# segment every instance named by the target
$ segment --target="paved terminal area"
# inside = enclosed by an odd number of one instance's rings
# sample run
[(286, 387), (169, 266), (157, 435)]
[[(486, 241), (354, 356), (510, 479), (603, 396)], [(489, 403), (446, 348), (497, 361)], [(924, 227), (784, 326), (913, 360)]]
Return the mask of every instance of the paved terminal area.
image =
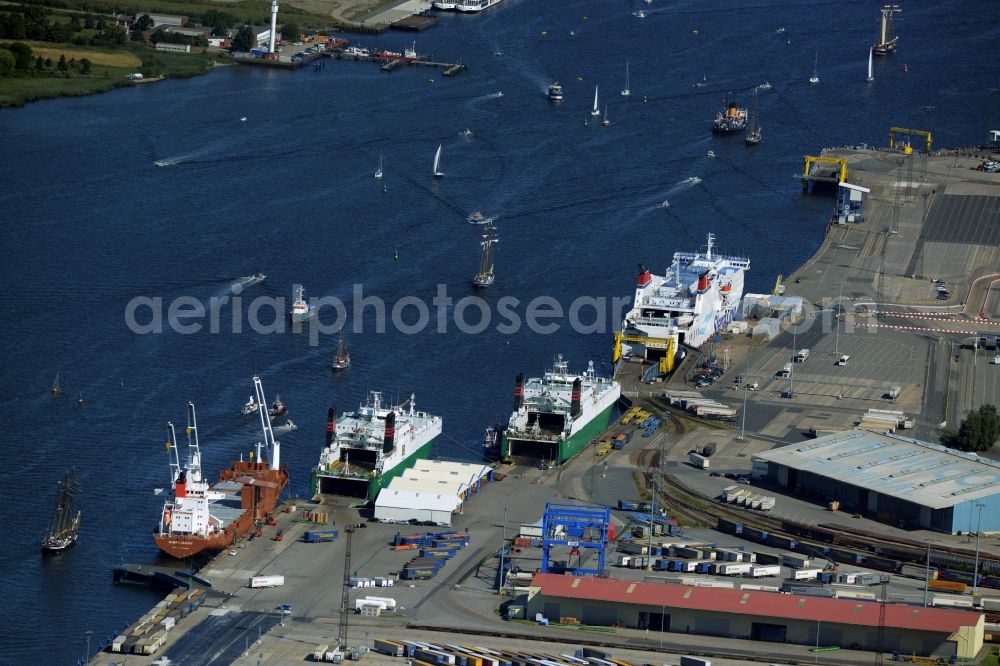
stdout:
[[(369, 646), (376, 635), (502, 647), (515, 642), (526, 650), (570, 653), (575, 641), (595, 640), (595, 635), (575, 629), (500, 620), (498, 607), (504, 599), (493, 592), (503, 534), (512, 537), (520, 524), (537, 521), (547, 501), (580, 500), (614, 505), (619, 498), (637, 499), (636, 479), (644, 465), (656, 465), (689, 487), (712, 497), (734, 481), (716, 474), (749, 472), (753, 454), (809, 437), (809, 427), (850, 429), (869, 408), (902, 410), (916, 422), (905, 434), (934, 442), (941, 425), (955, 426), (968, 408), (1000, 401), (1000, 365), (991, 364), (995, 353), (967, 344), (978, 335), (1000, 334), (1000, 175), (973, 171), (978, 159), (953, 155), (925, 157), (844, 148), (826, 152), (849, 160), (849, 182), (871, 188), (864, 222), (831, 226), (818, 254), (786, 280), (786, 295), (801, 296), (808, 305), (799, 323), (768, 342), (745, 336), (728, 336), (715, 350), (726, 371), (719, 382), (702, 391), (706, 396), (746, 410), (734, 423), (693, 425), (686, 419), (647, 438), (636, 432), (626, 449), (597, 458), (593, 446), (559, 469), (541, 471), (532, 465), (502, 467), (508, 478), (484, 487), (455, 519), (454, 529), (469, 532), (472, 541), (434, 579), (382, 588), (350, 589), (350, 604), (361, 595), (390, 596), (397, 600), (397, 612), (375, 618), (349, 615), (349, 644)], [(153, 657), (100, 654), (92, 663), (104, 664), (117, 657), (131, 664), (149, 664), (162, 656), (183, 664), (300, 663), (320, 644), (333, 642), (338, 632), (346, 553), (345, 527), (366, 519), (356, 508), (331, 504), (326, 507), (341, 533), (337, 542), (308, 544), (301, 540), (307, 524), (295, 521), (307, 506), (279, 515), (277, 527), (264, 527), (264, 536), (221, 554), (201, 572), (214, 585), (204, 606), (177, 624), (164, 647)], [(776, 663), (862, 663), (874, 655), (843, 650), (817, 655), (800, 646), (617, 629), (597, 637), (618, 657), (637, 663), (678, 663), (677, 654), (710, 651), (716, 664), (742, 664), (741, 658)], [(434, 528), (367, 523), (353, 532), (349, 573), (368, 578), (396, 573), (413, 553), (389, 550), (395, 532), (420, 533)], [(818, 502), (766, 490), (778, 500), (772, 515), (810, 524), (833, 523), (945, 545), (968, 546), (967, 537), (906, 530), (828, 510)], [(627, 361), (618, 374), (625, 395), (655, 407), (662, 405), (663, 390), (694, 390), (685, 380), (697, 354), (691, 354), (669, 383), (642, 384), (640, 364)], [(768, 549), (715, 532), (689, 529), (691, 539), (764, 551)], [(923, 594), (920, 580), (897, 577), (890, 586), (890, 597), (913, 600)], [(687, 465), (688, 451), (715, 444), (710, 471)], [(283, 574), (283, 587), (249, 589), (249, 577), (260, 574)], [(798, 348), (812, 350), (805, 363), (794, 363), (792, 377), (775, 376)], [(514, 555), (516, 565), (533, 572), (539, 554), (525, 549)], [(614, 576), (641, 579), (659, 574), (611, 567)], [(733, 380), (741, 374), (759, 383), (756, 391), (743, 391)], [(981, 549), (1000, 555), (1000, 538), (983, 537)], [(949, 298), (939, 300), (932, 278), (949, 282)], [(365, 659), (378, 664), (403, 661), (369, 654)], [(851, 357), (847, 366), (835, 364), (843, 353)], [(293, 607), (287, 616), (277, 610), (286, 603)], [(284, 530), (284, 541), (273, 541), (277, 529)], [(894, 398), (887, 389), (900, 387)]]

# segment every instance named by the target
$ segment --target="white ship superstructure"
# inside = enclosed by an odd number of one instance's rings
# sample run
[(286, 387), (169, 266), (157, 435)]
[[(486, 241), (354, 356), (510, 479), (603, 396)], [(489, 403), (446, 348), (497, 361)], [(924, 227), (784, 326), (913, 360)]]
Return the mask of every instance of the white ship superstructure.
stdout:
[(499, 3), (502, 0), (434, 0), (432, 6), (437, 9), (454, 10), (465, 12), (477, 12)]
[(519, 374), (515, 387), (515, 407), (504, 434), (503, 451), (505, 456), (524, 455), (562, 463), (577, 453), (588, 443), (590, 438), (605, 428), (612, 408), (621, 394), (621, 385), (612, 379), (597, 376), (592, 360), (583, 374), (570, 373), (566, 360), (559, 354), (552, 368), (542, 376), (525, 380), (523, 374)]
[(371, 391), (366, 404), (361, 405), (357, 412), (347, 412), (337, 418), (336, 407), (331, 407), (328, 414), (326, 442), (313, 475), (313, 494), (322, 493), (357, 496), (374, 500), (379, 490), (416, 460), (425, 457), (429, 453), (432, 440), (442, 433), (442, 418), (415, 409), (414, 395), (403, 403), (395, 406), (383, 403), (383, 393)]
[(698, 348), (735, 318), (738, 311), (744, 287), (744, 273), (751, 266), (748, 258), (713, 254), (714, 236), (708, 233), (707, 249), (705, 253), (675, 252), (672, 263), (663, 276), (655, 275), (641, 265), (632, 308), (625, 316), (623, 330), (626, 336), (646, 337), (661, 340), (673, 338), (677, 343)]

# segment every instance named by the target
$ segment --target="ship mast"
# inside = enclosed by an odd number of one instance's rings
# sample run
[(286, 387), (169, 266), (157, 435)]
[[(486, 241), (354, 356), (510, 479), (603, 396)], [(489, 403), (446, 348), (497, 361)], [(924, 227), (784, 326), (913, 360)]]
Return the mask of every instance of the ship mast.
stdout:
[(483, 235), (480, 271), (481, 275), (493, 274), (492, 246), (495, 241), (493, 233), (494, 229), (493, 224), (487, 225)]
[(188, 402), (188, 419), (186, 431), (188, 439), (188, 446), (189, 452), (187, 466), (189, 481), (194, 482), (202, 482), (200, 449), (197, 431), (195, 408), (192, 402)]
[(174, 460), (169, 465), (171, 472), (170, 485), (172, 486), (176, 482), (180, 472), (179, 454), (177, 449), (175, 429), (173, 423), (168, 421), (167, 426), (167, 442), (168, 456), (172, 450)]

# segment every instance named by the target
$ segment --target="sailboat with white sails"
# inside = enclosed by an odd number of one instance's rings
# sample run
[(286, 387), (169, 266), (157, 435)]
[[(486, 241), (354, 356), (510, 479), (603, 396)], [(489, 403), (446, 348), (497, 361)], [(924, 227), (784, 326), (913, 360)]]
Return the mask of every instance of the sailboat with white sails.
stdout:
[(629, 62), (627, 59), (626, 66), (626, 82), (625, 87), (620, 93), (623, 97), (627, 97), (631, 95), (630, 86), (629, 66)]
[(814, 67), (812, 76), (808, 79), (810, 84), (815, 84), (819, 82), (818, 71), (817, 73), (818, 59), (818, 52), (817, 52), (814, 59)]
[(443, 178), (444, 174), (440, 168), (440, 163), (442, 148), (442, 144), (439, 145), (435, 154), (433, 168), (433, 174), (435, 178)]
[(380, 155), (379, 164), (378, 168), (374, 174), (374, 179), (382, 179), (383, 175), (383, 156), (380, 150)]
[(873, 70), (873, 59), (874, 47), (870, 47), (868, 63), (868, 69), (867, 80), (866, 78), (867, 83), (874, 83)]
[(599, 106), (598, 86), (595, 83), (595, 92), (593, 105), (593, 109), (591, 113), (592, 116), (599, 116), (601, 112)]

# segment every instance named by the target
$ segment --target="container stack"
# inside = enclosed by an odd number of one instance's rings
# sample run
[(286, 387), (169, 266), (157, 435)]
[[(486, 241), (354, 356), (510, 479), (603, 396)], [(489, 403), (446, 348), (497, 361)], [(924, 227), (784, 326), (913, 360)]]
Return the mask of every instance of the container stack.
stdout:
[(169, 631), (174, 628), (179, 620), (185, 617), (203, 604), (205, 599), (204, 589), (183, 590), (179, 589), (170, 594), (137, 622), (111, 642), (111, 652), (145, 655), (153, 655), (165, 642)]
[(415, 535), (396, 535), (393, 547), (398, 549), (403, 546), (412, 546), (419, 550), (419, 555), (408, 562), (400, 573), (400, 579), (405, 580), (419, 580), (433, 578), (456, 553), (467, 546), (469, 541), (469, 534), (450, 531), (445, 531)]

